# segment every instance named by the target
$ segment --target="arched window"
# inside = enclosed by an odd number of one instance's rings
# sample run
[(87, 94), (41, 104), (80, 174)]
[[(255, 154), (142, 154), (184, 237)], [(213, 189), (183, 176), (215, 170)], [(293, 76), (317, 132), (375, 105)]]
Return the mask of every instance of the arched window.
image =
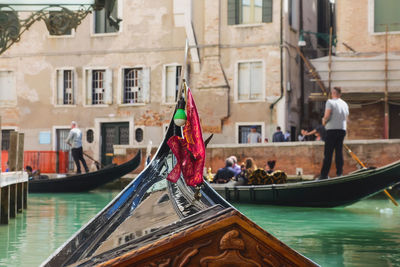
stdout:
[(86, 139), (88, 143), (92, 143), (94, 139), (94, 134), (93, 130), (89, 129), (88, 131), (87, 129), (86, 135)]
[(135, 131), (135, 140), (140, 143), (141, 142), (143, 141), (143, 129), (141, 128), (137, 128)]

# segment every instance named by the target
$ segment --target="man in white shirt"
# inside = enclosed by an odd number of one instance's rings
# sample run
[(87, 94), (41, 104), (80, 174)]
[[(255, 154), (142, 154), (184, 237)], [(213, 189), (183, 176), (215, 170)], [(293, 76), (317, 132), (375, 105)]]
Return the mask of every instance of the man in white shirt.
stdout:
[(251, 128), (251, 132), (247, 135), (248, 143), (260, 143), (261, 141), (261, 134), (257, 132), (257, 128), (256, 126), (252, 126)]
[(322, 166), (320, 179), (324, 179), (328, 178), (328, 175), (332, 161), (333, 151), (335, 151), (335, 155), (336, 171), (337, 176), (341, 176), (343, 173), (343, 143), (346, 133), (347, 122), (347, 118), (349, 114), (349, 108), (346, 102), (340, 98), (341, 94), (341, 87), (334, 87), (332, 91), (332, 98), (326, 101), (324, 117), (322, 119), (322, 123), (325, 127), (326, 131), (324, 154), (323, 166)]
[(71, 129), (68, 136), (66, 140), (66, 143), (72, 147), (71, 150), (72, 156), (76, 165), (77, 169), (77, 174), (81, 173), (80, 161), (82, 164), (87, 174), (89, 171), (85, 159), (83, 158), (82, 139), (82, 134), (81, 130), (77, 127), (77, 123), (73, 120), (71, 123)]

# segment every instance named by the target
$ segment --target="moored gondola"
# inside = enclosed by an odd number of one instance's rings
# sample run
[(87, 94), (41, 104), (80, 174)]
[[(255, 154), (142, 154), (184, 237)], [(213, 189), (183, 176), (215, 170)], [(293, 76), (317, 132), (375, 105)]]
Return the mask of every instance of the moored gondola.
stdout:
[(252, 203), (274, 205), (294, 206), (317, 207), (332, 207), (349, 205), (378, 193), (400, 182), (400, 161), (378, 168), (365, 168), (343, 176), (321, 180), (316, 180), (282, 184), (260, 185), (251, 185), (235, 186), (233, 181), (226, 184), (212, 184), (213, 188), (228, 201), (244, 203)]
[[(179, 162), (170, 149), (167, 141), (174, 136), (182, 136), (182, 130), (172, 120), (163, 141), (154, 157), (146, 167), (119, 195), (44, 262), (43, 266), (161, 266), (287, 266), (318, 266), (314, 263), (290, 248), (249, 220), (221, 197), (206, 182), (197, 187), (188, 186), (182, 174), (176, 183), (166, 179)], [(201, 195), (197, 194), (199, 188)]]
[(28, 189), (30, 193), (50, 193), (73, 192), (83, 192), (92, 190), (121, 177), (136, 169), (140, 165), (141, 159), (141, 152), (139, 151), (135, 157), (123, 164), (107, 166), (102, 169), (92, 172), (56, 178), (40, 179), (34, 179), (29, 181)]

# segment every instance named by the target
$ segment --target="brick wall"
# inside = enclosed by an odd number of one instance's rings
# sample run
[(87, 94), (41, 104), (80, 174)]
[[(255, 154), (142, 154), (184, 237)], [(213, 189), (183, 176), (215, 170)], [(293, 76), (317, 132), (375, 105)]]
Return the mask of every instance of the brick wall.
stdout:
[[(302, 168), (305, 175), (315, 175), (319, 174), (323, 158), (323, 152), (324, 144), (321, 142), (289, 142), (285, 143), (268, 143), (248, 146), (242, 145), (208, 145), (206, 152), (206, 168), (211, 167), (213, 173), (225, 165), (225, 159), (234, 154), (238, 159), (239, 163), (243, 161), (248, 157), (252, 157), (255, 161), (258, 167), (264, 167), (267, 161), (274, 159), (277, 161), (275, 169), (279, 169), (284, 171), (291, 175), (296, 175), (296, 168)], [(391, 140), (347, 140), (345, 142), (364, 164), (368, 167), (374, 166), (379, 167), (400, 159), (400, 139), (393, 139)], [(139, 148), (133, 148), (125, 147), (126, 154), (121, 153), (115, 157), (115, 163), (121, 163), (134, 156)], [(345, 151), (344, 154), (344, 174), (348, 173), (357, 169), (355, 160), (350, 157)], [(134, 173), (139, 173), (143, 168), (145, 159), (143, 159), (141, 167), (137, 169)], [(331, 169), (330, 176), (335, 176), (334, 161)], [(146, 153), (145, 148), (141, 148), (143, 157)], [(154, 155), (156, 148), (151, 151)]]
[(367, 105), (357, 108), (351, 107), (349, 117), (347, 139), (380, 139), (384, 137), (384, 111), (382, 103), (377, 103), (375, 104)]

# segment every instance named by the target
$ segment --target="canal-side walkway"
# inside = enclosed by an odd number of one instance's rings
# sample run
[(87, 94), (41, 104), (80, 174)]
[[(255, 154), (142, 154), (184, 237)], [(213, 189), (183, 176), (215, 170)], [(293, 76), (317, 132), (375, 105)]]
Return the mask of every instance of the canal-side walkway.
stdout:
[(17, 214), (27, 208), (28, 186), (28, 178), (27, 173), (20, 171), (16, 172), (8, 172), (0, 173), (0, 224), (8, 224), (10, 219), (11, 218), (15, 218)]

